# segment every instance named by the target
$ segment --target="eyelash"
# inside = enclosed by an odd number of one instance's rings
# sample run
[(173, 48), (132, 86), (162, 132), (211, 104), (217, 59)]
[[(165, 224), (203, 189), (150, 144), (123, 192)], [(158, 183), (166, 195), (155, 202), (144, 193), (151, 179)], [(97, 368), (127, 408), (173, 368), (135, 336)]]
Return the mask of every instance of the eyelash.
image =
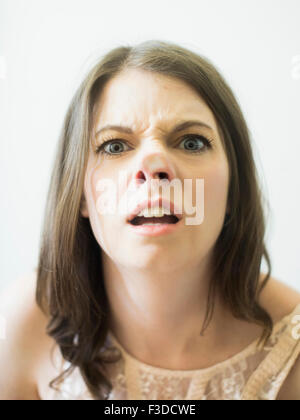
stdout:
[[(106, 152), (104, 149), (107, 144), (110, 144), (114, 142), (124, 142), (123, 140), (116, 138), (112, 137), (108, 137), (104, 140), (102, 144), (96, 147), (96, 154), (100, 153), (105, 155), (110, 158), (112, 158), (118, 156), (124, 152), (114, 154)], [(205, 148), (200, 150), (193, 151), (192, 149), (190, 152), (192, 154), (202, 154), (204, 151), (204, 149), (211, 149), (212, 145), (210, 144), (213, 142), (202, 135), (194, 134), (188, 134), (183, 136), (182, 135), (180, 143), (184, 140), (188, 138), (198, 138), (205, 144)], [(185, 151), (189, 152), (186, 148)]]

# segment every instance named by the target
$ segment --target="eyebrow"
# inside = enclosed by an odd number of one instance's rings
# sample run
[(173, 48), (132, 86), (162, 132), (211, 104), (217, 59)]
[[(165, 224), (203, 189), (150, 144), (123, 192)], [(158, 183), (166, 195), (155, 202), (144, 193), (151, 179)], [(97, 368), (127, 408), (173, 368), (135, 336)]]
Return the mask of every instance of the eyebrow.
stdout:
[[(182, 122), (181, 122), (174, 127), (171, 131), (171, 134), (181, 131), (193, 126), (198, 126), (207, 128), (211, 130), (214, 130), (210, 126), (203, 122), (196, 120), (190, 120)], [(108, 124), (98, 130), (95, 135), (96, 137), (101, 133), (105, 131), (112, 130), (119, 131), (128, 134), (133, 134), (133, 130), (130, 127), (118, 125), (112, 125)]]

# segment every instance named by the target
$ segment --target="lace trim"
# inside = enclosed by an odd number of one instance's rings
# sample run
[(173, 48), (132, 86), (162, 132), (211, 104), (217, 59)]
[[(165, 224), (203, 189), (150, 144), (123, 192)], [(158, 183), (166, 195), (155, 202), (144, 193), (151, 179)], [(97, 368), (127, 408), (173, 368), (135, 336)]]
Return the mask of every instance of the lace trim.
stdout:
[[(255, 372), (251, 376), (243, 392), (243, 399), (248, 400), (271, 399), (275, 400), (283, 383), (300, 353), (300, 338), (295, 338), (292, 333), (292, 331), (295, 325), (291, 323), (293, 322), (287, 322), (287, 327), (284, 332), (280, 337), (276, 346), (274, 346)], [(291, 314), (286, 317), (290, 321), (294, 315), (299, 314), (300, 316), (300, 304), (298, 304)], [(259, 395), (258, 390), (262, 390)]]

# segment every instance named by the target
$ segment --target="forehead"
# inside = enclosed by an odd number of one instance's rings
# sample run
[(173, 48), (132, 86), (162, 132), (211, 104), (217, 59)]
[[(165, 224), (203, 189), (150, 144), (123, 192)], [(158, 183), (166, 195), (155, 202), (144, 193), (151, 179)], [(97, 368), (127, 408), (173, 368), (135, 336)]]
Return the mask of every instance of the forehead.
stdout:
[(131, 127), (136, 131), (143, 131), (149, 128), (156, 128), (167, 129), (179, 120), (186, 119), (199, 119), (216, 129), (216, 122), (213, 114), (202, 98), (193, 88), (183, 81), (179, 79), (138, 69), (127, 69), (107, 82), (102, 91), (96, 104), (96, 130), (107, 124), (116, 125), (126, 125)]

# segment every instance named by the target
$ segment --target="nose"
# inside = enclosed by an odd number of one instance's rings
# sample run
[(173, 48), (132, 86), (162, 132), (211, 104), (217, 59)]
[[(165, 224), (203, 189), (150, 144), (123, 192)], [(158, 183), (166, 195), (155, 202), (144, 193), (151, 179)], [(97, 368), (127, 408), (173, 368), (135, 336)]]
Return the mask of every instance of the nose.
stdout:
[(149, 182), (153, 179), (163, 180), (164, 178), (170, 182), (175, 178), (175, 172), (174, 167), (170, 160), (162, 153), (156, 152), (148, 154), (142, 159), (140, 164), (136, 172), (135, 176), (135, 180), (139, 183)]

